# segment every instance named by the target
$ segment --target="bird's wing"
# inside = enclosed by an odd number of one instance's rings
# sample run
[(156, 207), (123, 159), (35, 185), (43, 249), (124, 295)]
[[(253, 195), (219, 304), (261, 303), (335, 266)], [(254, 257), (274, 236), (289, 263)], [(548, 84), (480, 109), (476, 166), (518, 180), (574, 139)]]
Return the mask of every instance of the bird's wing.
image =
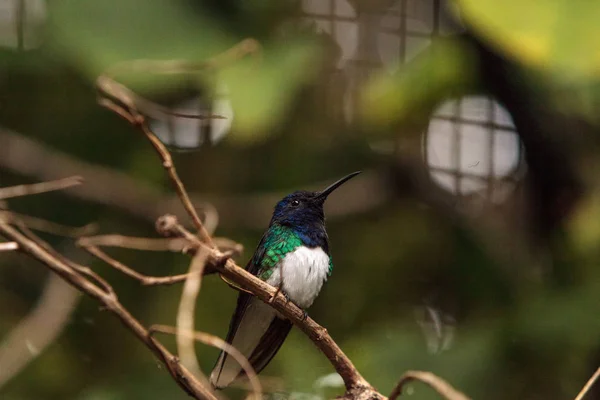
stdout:
[[(247, 358), (257, 374), (266, 366), (276, 353), (286, 338), (292, 326), (290, 321), (279, 318), (275, 310), (257, 298), (252, 297), (247, 304), (236, 323), (233, 334), (226, 339)], [(219, 389), (227, 387), (234, 381), (246, 375), (237, 361), (226, 353), (222, 352), (210, 377), (210, 381), (213, 387)]]
[[(271, 307), (260, 300), (246, 293), (241, 292), (238, 297), (237, 305), (232, 318), (226, 340), (242, 353), (248, 360), (258, 374), (274, 356), (287, 336), (292, 326), (291, 322), (278, 317), (278, 313)], [(221, 389), (228, 386), (235, 380), (246, 375), (236, 360), (222, 351), (211, 374), (210, 381), (213, 387)], [(245, 268), (254, 275), (260, 274), (265, 253), (265, 243), (268, 239), (269, 232), (265, 232), (252, 258)]]

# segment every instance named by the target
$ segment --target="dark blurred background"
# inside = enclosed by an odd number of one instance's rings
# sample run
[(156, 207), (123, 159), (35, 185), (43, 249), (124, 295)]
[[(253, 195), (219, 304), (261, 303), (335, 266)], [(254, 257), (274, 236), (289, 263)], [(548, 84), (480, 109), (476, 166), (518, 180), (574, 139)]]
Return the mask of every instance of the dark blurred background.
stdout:
[[(149, 70), (121, 75), (119, 80), (143, 96), (176, 111), (211, 112), (227, 119), (197, 120), (164, 115), (152, 118), (152, 129), (171, 148), (178, 171), (199, 208), (219, 214), (215, 235), (232, 238), (246, 247), (238, 262), (244, 265), (253, 252), (278, 198), (296, 189), (317, 189), (356, 169), (365, 172), (331, 197), (326, 209), (334, 272), (309, 314), (327, 329), (365, 377), (383, 393), (388, 393), (405, 370), (431, 370), (476, 399), (572, 399), (600, 364), (600, 161), (597, 156), (600, 96), (600, 3), (469, 0), (297, 0), (224, 1), (160, 0), (1, 0), (0, 7), (0, 186), (8, 186), (82, 174), (87, 181), (81, 188), (10, 200), (7, 205), (14, 211), (73, 226), (97, 222), (98, 232), (155, 237), (154, 220), (167, 211), (184, 215), (155, 153), (137, 129), (97, 104), (96, 77), (118, 63), (135, 59), (204, 61), (251, 37), (260, 43), (261, 49), (210, 72), (169, 74)], [(38, 264), (19, 254), (0, 253), (0, 399), (187, 399), (143, 345), (92, 300), (80, 296)], [(283, 397), (321, 399), (344, 391), (329, 362), (302, 333), (294, 329), (279, 353), (262, 375), (282, 379)], [(123, 304), (144, 323), (174, 324), (182, 286), (145, 287), (80, 252), (71, 240), (45, 236), (61, 252), (93, 268), (113, 284)], [(237, 294), (215, 276), (204, 279), (196, 313), (197, 329), (225, 336)], [(110, 249), (110, 254), (143, 273), (160, 276), (185, 272), (190, 259), (180, 255)], [(198, 344), (198, 357), (205, 373), (211, 370), (218, 351)], [(13, 331), (34, 314), (45, 323), (31, 335)], [(413, 383), (408, 390), (413, 399), (438, 398), (429, 388)], [(227, 393), (238, 399), (245, 392), (231, 388)], [(600, 389), (586, 397), (600, 399)]]

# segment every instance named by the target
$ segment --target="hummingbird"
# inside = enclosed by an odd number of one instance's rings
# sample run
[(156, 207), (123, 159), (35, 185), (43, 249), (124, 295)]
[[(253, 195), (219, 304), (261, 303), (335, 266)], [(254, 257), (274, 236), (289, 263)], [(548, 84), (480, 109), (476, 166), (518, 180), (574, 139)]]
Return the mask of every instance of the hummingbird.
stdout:
[[(276, 204), (269, 226), (258, 245), (253, 256), (246, 266), (246, 270), (279, 290), (291, 301), (304, 311), (312, 305), (333, 270), (333, 265), (329, 250), (328, 236), (326, 231), (323, 205), (328, 196), (344, 183), (361, 172), (358, 171), (343, 177), (320, 192), (296, 191), (286, 196)], [(244, 355), (257, 373), (264, 369), (278, 351), (289, 333), (293, 324), (272, 307), (248, 293), (240, 292), (230, 324), (226, 340)], [(222, 351), (210, 376), (210, 382), (214, 389), (222, 389), (245, 377), (245, 373), (235, 359)]]

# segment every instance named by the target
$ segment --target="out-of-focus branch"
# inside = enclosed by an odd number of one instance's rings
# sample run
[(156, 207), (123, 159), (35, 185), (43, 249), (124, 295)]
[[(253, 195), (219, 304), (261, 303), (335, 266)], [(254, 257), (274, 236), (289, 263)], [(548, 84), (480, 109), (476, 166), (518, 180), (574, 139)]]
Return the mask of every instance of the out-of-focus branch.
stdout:
[[(259, 53), (260, 45), (255, 39), (248, 38), (241, 41), (226, 51), (204, 62), (191, 64), (184, 60), (157, 61), (141, 60), (123, 62), (112, 67), (97, 79), (96, 85), (102, 97), (98, 100), (99, 104), (121, 116), (134, 126), (139, 128), (151, 144), (159, 156), (166, 171), (176, 190), (180, 200), (193, 222), (198, 232), (199, 238), (213, 248), (212, 237), (202, 223), (186, 190), (178, 175), (170, 153), (165, 146), (148, 126), (146, 117), (151, 115), (150, 110), (159, 109), (168, 114), (173, 114), (159, 105), (144, 98), (118, 82), (114, 77), (118, 73), (139, 71), (140, 67), (148, 67), (148, 72), (157, 73), (172, 73), (173, 66), (181, 69), (186, 68), (193, 73), (199, 73), (225, 66), (250, 54)], [(191, 116), (187, 118), (207, 119), (223, 117), (213, 115), (201, 115)]]
[(163, 238), (157, 239), (137, 237), (129, 237), (116, 234), (110, 235), (101, 235), (89, 237), (83, 237), (78, 239), (77, 244), (80, 246), (91, 246), (114, 247), (148, 251), (162, 251), (183, 252), (184, 248), (188, 245), (188, 241), (181, 238)]
[[(209, 234), (206, 231), (188, 195), (186, 190), (175, 169), (171, 155), (162, 143), (148, 127), (145, 118), (134, 109), (128, 110), (122, 107), (108, 99), (100, 99), (99, 104), (113, 111), (127, 120), (134, 125), (140, 128), (162, 160), (162, 164), (174, 185), (184, 207), (195, 225), (202, 240), (212, 245), (212, 241)], [(98, 85), (101, 90), (106, 90), (106, 87), (100, 86), (102, 81), (98, 81)]]
[[(78, 238), (77, 244), (81, 246), (113, 247), (149, 251), (169, 251), (179, 253), (191, 253), (195, 250), (189, 247), (189, 241), (182, 238), (154, 238), (132, 237), (115, 234), (111, 235), (102, 235)], [(242, 245), (230, 239), (222, 237), (213, 237), (213, 241), (220, 250), (224, 252), (231, 250), (236, 255), (240, 255), (243, 251)]]
[(53, 181), (49, 181), (36, 184), (22, 185), (13, 186), (0, 189), (0, 199), (5, 199), (9, 198), (42, 193), (52, 191), (60, 190), (79, 185), (84, 181), (79, 175)]
[(85, 293), (103, 304), (106, 309), (112, 313), (146, 345), (165, 365), (177, 383), (189, 394), (198, 399), (207, 399), (216, 400), (216, 398), (208, 388), (203, 385), (161, 344), (152, 337), (147, 329), (122, 306), (114, 292), (106, 290), (89, 281), (77, 270), (61, 259), (56, 257), (46, 249), (47, 244), (43, 242), (37, 242), (24, 235), (4, 221), (0, 220), (0, 234), (19, 244), (21, 251), (40, 261), (65, 280), (80, 291)]
[[(86, 180), (86, 184), (68, 189), (64, 193), (84, 200), (115, 207), (124, 210), (132, 215), (152, 221), (166, 211), (159, 211), (166, 206), (169, 211), (181, 217), (185, 215), (175, 196), (165, 196), (156, 188), (138, 181), (124, 173), (105, 167), (97, 166), (50, 148), (43, 144), (16, 133), (4, 129), (0, 131), (0, 166), (19, 174), (42, 180), (53, 180), (76, 171)], [(172, 201), (169, 197), (175, 197)]]
[(80, 293), (74, 289), (53, 273), (48, 279), (43, 292), (37, 304), (33, 309), (8, 335), (0, 345), (0, 387), (13, 378), (56, 338), (60, 334), (67, 323), (71, 314), (77, 303)]
[[(77, 171), (85, 180), (86, 184), (64, 190), (64, 194), (88, 201), (122, 210), (131, 215), (153, 223), (160, 216), (166, 213), (173, 214), (183, 221), (186, 215), (178, 196), (163, 193), (155, 187), (119, 171), (110, 168), (92, 164), (61, 152), (17, 133), (0, 129), (0, 167), (22, 175), (41, 180), (53, 180)], [(204, 211), (208, 200), (219, 212), (221, 226), (240, 226), (253, 229), (263, 229), (268, 222), (274, 205), (286, 193), (286, 190), (240, 196), (191, 195), (191, 200), (196, 207)], [(366, 171), (348, 183), (345, 189), (353, 194), (343, 199), (333, 198), (328, 200), (327, 219), (331, 220), (351, 214), (362, 213), (378, 208), (393, 198), (394, 194), (389, 188), (384, 177), (376, 171)], [(323, 184), (318, 183), (306, 189), (322, 190)], [(204, 224), (208, 230), (210, 225), (207, 219)]]
[(149, 286), (162, 285), (169, 285), (185, 281), (189, 274), (171, 275), (172, 276), (159, 277), (143, 275), (111, 257), (96, 246), (82, 246), (87, 252), (111, 266), (126, 275), (139, 281), (141, 284)]
[(194, 319), (195, 307), (200, 289), (202, 280), (202, 275), (206, 265), (207, 251), (201, 247), (196, 253), (192, 261), (184, 284), (176, 318), (176, 342), (179, 356), (183, 364), (202, 381), (207, 385), (208, 381), (202, 372), (199, 365), (196, 354), (193, 336), (182, 334), (182, 332), (191, 332), (195, 331), (195, 323)]
[(467, 396), (453, 388), (450, 384), (434, 374), (426, 371), (407, 371), (401, 378), (397, 385), (389, 396), (389, 400), (395, 400), (401, 393), (403, 388), (408, 382), (416, 380), (424, 383), (430, 386), (444, 398), (450, 400), (471, 400)]
[[(110, 80), (105, 75), (98, 83), (99, 91), (107, 97), (98, 100), (101, 105), (113, 111), (137, 127), (141, 129), (157, 151), (176, 189), (180, 199), (194, 222), (200, 236), (200, 240), (178, 223), (176, 217), (161, 218), (157, 223), (157, 228), (161, 233), (184, 237), (197, 246), (205, 248), (208, 252), (207, 264), (227, 278), (243, 288), (248, 289), (255, 295), (271, 305), (303, 330), (328, 358), (345, 383), (348, 396), (355, 398), (368, 397), (372, 399), (383, 398), (360, 374), (347, 357), (328, 334), (326, 330), (307, 317), (303, 310), (288, 301), (282, 293), (238, 266), (226, 255), (221, 252), (215, 247), (209, 234), (198, 217), (174, 166), (169, 152), (147, 126), (145, 118), (138, 110), (133, 98), (111, 90)], [(178, 319), (178, 331), (193, 330), (193, 304), (200, 286), (200, 277), (190, 275), (186, 281), (186, 288), (182, 297)], [(193, 343), (178, 335), (178, 343), (180, 350), (190, 355), (188, 362), (196, 369), (197, 363), (193, 349)], [(202, 262), (203, 270), (206, 262)], [(192, 262), (191, 273), (194, 266)], [(119, 102), (113, 101), (111, 97)]]
[[(310, 317), (306, 317), (304, 311), (291, 302), (287, 300), (285, 296), (273, 287), (234, 263), (229, 257), (218, 250), (209, 248), (205, 244), (200, 244), (210, 250), (207, 265), (215, 269), (226, 278), (242, 288), (247, 290), (266, 303), (270, 305), (291, 321), (304, 332), (330, 361), (332, 365), (344, 381), (346, 388), (346, 397), (354, 399), (360, 398), (383, 399), (384, 397), (375, 390), (362, 376), (328, 333), (326, 329), (315, 322)], [(188, 232), (171, 215), (162, 226), (163, 232), (190, 238), (195, 237)]]
[(182, 331), (168, 326), (160, 325), (152, 325), (149, 330), (151, 333), (156, 332), (172, 334), (189, 337), (195, 340), (222, 350), (232, 356), (240, 365), (247, 375), (252, 389), (253, 390), (254, 400), (258, 400), (262, 398), (262, 386), (256, 373), (247, 359), (234, 347), (220, 338), (203, 332), (189, 331)]
[(19, 221), (25, 224), (32, 229), (60, 236), (71, 237), (75, 238), (84, 235), (90, 235), (96, 228), (96, 224), (90, 224), (80, 227), (76, 227), (66, 226), (42, 219), (12, 212), (13, 211), (0, 211), (0, 218), (6, 221), (13, 222)]
[(592, 376), (584, 386), (575, 399), (576, 400), (582, 400), (594, 384), (600, 377), (600, 368), (598, 368)]

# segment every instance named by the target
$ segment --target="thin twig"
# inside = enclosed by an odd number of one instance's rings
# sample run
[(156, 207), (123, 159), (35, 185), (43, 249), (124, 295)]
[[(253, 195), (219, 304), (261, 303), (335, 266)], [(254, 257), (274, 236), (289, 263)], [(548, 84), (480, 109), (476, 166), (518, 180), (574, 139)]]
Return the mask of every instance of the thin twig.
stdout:
[(93, 233), (98, 227), (94, 224), (90, 224), (80, 227), (72, 227), (59, 224), (39, 218), (21, 214), (10, 211), (0, 211), (0, 219), (9, 222), (20, 221), (26, 225), (31, 229), (38, 231), (49, 233), (54, 235), (74, 238)]
[(95, 257), (101, 260), (126, 275), (139, 281), (143, 285), (147, 286), (164, 285), (169, 285), (182, 282), (188, 278), (189, 274), (184, 274), (161, 277), (159, 277), (144, 275), (136, 271), (111, 257), (96, 246), (83, 246), (81, 247)]
[(0, 189), (0, 199), (5, 199), (24, 196), (65, 189), (82, 184), (84, 180), (79, 176), (73, 176), (67, 178), (33, 184), (27, 184), (8, 187)]
[(51, 181), (43, 182), (35, 184), (21, 185), (3, 188), (0, 189), (0, 199), (5, 199), (53, 191), (66, 189), (75, 186), (83, 184), (83, 178), (79, 176), (73, 176), (67, 178)]
[(28, 238), (17, 230), (4, 222), (0, 221), (0, 234), (11, 240), (18, 242), (22, 251), (43, 263), (73, 286), (95, 299), (104, 305), (106, 309), (119, 318), (125, 326), (129, 329), (157, 355), (167, 368), (179, 386), (196, 399), (205, 399), (216, 400), (214, 394), (200, 383), (185, 367), (180, 364), (177, 360), (165, 347), (150, 336), (148, 330), (121, 305), (116, 297), (107, 293), (75, 271), (71, 266), (60, 259), (55, 257), (44, 248)]
[(587, 393), (589, 391), (596, 381), (600, 376), (600, 368), (598, 368), (579, 393), (575, 399), (576, 400), (582, 400)]
[[(191, 201), (183, 184), (178, 175), (171, 156), (169, 152), (164, 145), (148, 127), (145, 118), (140, 114), (133, 110), (127, 110), (108, 99), (100, 99), (99, 104), (110, 109), (123, 117), (134, 125), (139, 126), (141, 130), (150, 142), (162, 161), (163, 168), (166, 170), (185, 208), (197, 229), (201, 239), (212, 247), (213, 246), (211, 238), (203, 226), (199, 217)], [(124, 99), (124, 104), (127, 104), (127, 99)]]
[(74, 289), (58, 276), (50, 274), (43, 291), (37, 303), (32, 309), (14, 328), (3, 340), (0, 346), (0, 387), (10, 381), (53, 342), (69, 322), (71, 314), (77, 304), (80, 297), (80, 292)]
[(176, 318), (176, 325), (177, 329), (176, 340), (178, 354), (181, 359), (182, 363), (204, 383), (208, 384), (206, 377), (201, 370), (197, 358), (194, 344), (194, 340), (193, 336), (181, 334), (183, 332), (191, 332), (195, 331), (194, 321), (195, 307), (200, 289), (202, 278), (202, 274), (204, 270), (208, 253), (205, 249), (199, 249), (190, 264), (187, 278), (184, 284)]
[(0, 243), (0, 252), (5, 252), (17, 250), (19, 247), (17, 242), (2, 242), (4, 243)]
[(471, 400), (466, 395), (452, 387), (451, 385), (441, 378), (430, 372), (424, 371), (409, 371), (403, 374), (398, 383), (390, 395), (388, 400), (395, 400), (400, 395), (405, 384), (415, 380), (420, 381), (430, 386), (439, 394), (443, 397), (449, 400)]
[(114, 247), (147, 251), (161, 251), (182, 252), (191, 245), (188, 240), (181, 238), (155, 238), (131, 237), (115, 234), (109, 234), (105, 235), (99, 235), (79, 238), (76, 245), (83, 247), (89, 246), (106, 247)]
[[(325, 328), (319, 325), (309, 317), (306, 317), (304, 311), (288, 300), (272, 286), (235, 264), (228, 256), (215, 249), (211, 249), (204, 244), (200, 244), (211, 250), (206, 265), (215, 269), (229, 281), (231, 281), (242, 289), (254, 295), (277, 310), (301, 329), (326, 356), (344, 381), (348, 392), (368, 392), (374, 399), (382, 398), (361, 375), (349, 359), (330, 336)], [(166, 233), (188, 237), (193, 235), (177, 222), (176, 217), (170, 216), (167, 222), (160, 227), (167, 229)]]
[(262, 387), (256, 373), (249, 362), (243, 354), (233, 346), (222, 339), (218, 337), (204, 332), (192, 331), (182, 331), (175, 328), (163, 325), (154, 325), (149, 328), (150, 333), (157, 332), (185, 336), (201, 342), (207, 345), (215, 347), (231, 355), (240, 365), (247, 375), (253, 391), (254, 399), (258, 400), (262, 398)]
[[(184, 61), (154, 61), (142, 60), (130, 61), (115, 65), (97, 79), (96, 85), (100, 93), (106, 97), (98, 99), (99, 104), (111, 110), (124, 118), (133, 125), (138, 126), (150, 142), (161, 159), (162, 164), (175, 187), (179, 197), (197, 229), (200, 239), (211, 247), (214, 247), (211, 236), (202, 224), (185, 188), (178, 175), (169, 151), (148, 126), (145, 116), (156, 114), (155, 111), (173, 115), (171, 111), (138, 95), (124, 85), (117, 82), (112, 76), (120, 72), (140, 72), (145, 68), (147, 72), (160, 73), (181, 73), (185, 70), (192, 72), (199, 72), (218, 68), (236, 61), (249, 54), (259, 54), (261, 48), (259, 43), (253, 39), (244, 39), (226, 51), (204, 62), (190, 64)], [(200, 118), (222, 118), (218, 116), (185, 115), (185, 117)], [(118, 100), (120, 104), (116, 104), (112, 99)]]
[(142, 74), (140, 73), (152, 74), (171, 75), (194, 74), (200, 73), (224, 67), (248, 55), (260, 55), (261, 49), (261, 45), (257, 40), (250, 38), (246, 38), (225, 51), (208, 60), (203, 61), (175, 60), (138, 59), (125, 61), (110, 67), (103, 76), (107, 76), (111, 77), (118, 74), (131, 73)]
[[(103, 235), (80, 237), (77, 241), (77, 245), (83, 247), (87, 246), (106, 247), (115, 247), (135, 250), (152, 251), (167, 251), (194, 255), (196, 248), (191, 245), (190, 241), (180, 237), (172, 238), (155, 238), (133, 237), (116, 234)], [(213, 241), (218, 249), (223, 252), (232, 251), (232, 256), (238, 256), (242, 254), (243, 250), (243, 245), (227, 238), (221, 237), (213, 237)]]
[[(0, 129), (0, 167), (37, 180), (53, 180), (76, 171), (85, 178), (85, 184), (68, 190), (64, 194), (81, 200), (122, 210), (128, 214), (152, 223), (161, 215), (167, 213), (177, 215), (183, 222), (187, 216), (178, 197), (161, 191), (156, 187), (135, 179), (120, 171), (87, 162), (51, 148), (42, 143), (20, 134), (4, 129)], [(240, 227), (254, 229), (262, 229), (271, 216), (273, 206), (285, 193), (277, 191), (246, 195), (236, 194), (211, 195), (210, 200), (219, 211), (219, 226)], [(346, 190), (354, 194), (342, 199), (334, 198), (328, 199), (329, 205), (328, 220), (333, 221), (343, 216), (360, 214), (379, 208), (395, 196), (380, 171), (368, 171), (348, 183)], [(201, 217), (205, 207), (205, 195), (191, 194), (191, 199)], [(209, 228), (208, 218), (202, 218), (205, 228)], [(322, 184), (317, 184), (308, 188), (317, 190)], [(32, 163), (32, 158), (38, 162)]]
[(162, 160), (162, 164), (170, 178), (184, 206), (191, 218), (198, 231), (201, 240), (212, 247), (212, 239), (204, 227), (193, 205), (181, 180), (178, 175), (171, 156), (169, 152), (164, 145), (148, 127), (144, 120), (141, 125), (142, 130)]
[(116, 298), (116, 294), (110, 284), (88, 267), (79, 264), (71, 260), (56, 250), (46, 242), (44, 241), (38, 236), (22, 221), (16, 221), (17, 225), (26, 237), (39, 246), (45, 249), (50, 254), (68, 265), (77, 272), (91, 278), (102, 287), (107, 295), (112, 296)]
[(95, 85), (104, 93), (118, 100), (130, 108), (134, 107), (147, 116), (155, 119), (159, 119), (171, 116), (188, 119), (197, 119), (201, 120), (208, 119), (227, 119), (221, 115), (209, 114), (208, 115), (183, 112), (177, 112), (159, 104), (151, 101), (133, 92), (124, 85), (117, 82), (113, 79), (105, 75), (98, 77)]

